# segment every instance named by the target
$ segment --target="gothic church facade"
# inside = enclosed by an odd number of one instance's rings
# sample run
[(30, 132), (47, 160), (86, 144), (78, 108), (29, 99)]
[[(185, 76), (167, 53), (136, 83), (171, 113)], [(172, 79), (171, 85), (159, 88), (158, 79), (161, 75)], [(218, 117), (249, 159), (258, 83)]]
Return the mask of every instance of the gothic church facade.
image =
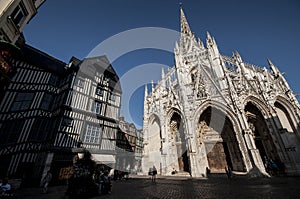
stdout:
[(285, 172), (290, 175), (300, 175), (300, 130), (299, 126), (300, 112), (299, 104), (283, 75), (272, 62), (268, 60), (270, 69), (249, 64), (244, 62), (238, 52), (234, 52), (232, 58), (221, 54), (214, 38), (207, 32), (206, 47), (200, 39), (196, 39), (189, 26), (184, 13), (181, 7), (180, 11), (181, 23), (181, 37), (174, 50), (175, 58), (175, 66), (166, 72), (162, 69), (162, 78), (157, 85), (153, 85), (150, 94), (145, 87), (143, 134), (144, 132), (144, 150), (142, 163), (143, 171), (146, 175), (149, 168), (155, 165), (160, 175), (169, 175), (173, 169), (183, 173), (187, 173), (193, 177), (201, 177), (206, 176), (206, 168), (218, 173), (225, 172), (224, 168), (230, 166), (233, 170), (258, 175), (268, 175), (263, 162), (267, 159), (282, 162), (285, 166)]

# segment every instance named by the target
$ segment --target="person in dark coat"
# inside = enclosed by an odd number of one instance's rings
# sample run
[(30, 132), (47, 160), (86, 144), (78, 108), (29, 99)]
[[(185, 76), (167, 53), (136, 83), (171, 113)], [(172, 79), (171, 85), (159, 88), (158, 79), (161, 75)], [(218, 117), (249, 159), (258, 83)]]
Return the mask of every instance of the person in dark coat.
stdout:
[(89, 198), (98, 195), (98, 187), (93, 178), (94, 172), (95, 172), (96, 164), (91, 158), (91, 154), (87, 149), (84, 153), (83, 158), (79, 159), (73, 163), (73, 174), (69, 181), (69, 185), (67, 193), (69, 196), (69, 198)]

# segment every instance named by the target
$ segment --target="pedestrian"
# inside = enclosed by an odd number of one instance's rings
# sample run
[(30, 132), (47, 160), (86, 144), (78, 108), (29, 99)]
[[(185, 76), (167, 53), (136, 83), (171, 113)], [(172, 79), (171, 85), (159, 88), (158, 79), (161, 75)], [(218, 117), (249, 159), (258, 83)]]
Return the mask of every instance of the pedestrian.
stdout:
[(228, 167), (223, 168), (225, 169), (226, 174), (229, 180), (229, 178), (230, 178), (228, 169), (226, 168)]
[(96, 163), (93, 159), (92, 161), (92, 156), (90, 152), (86, 150), (85, 150), (81, 159), (79, 159), (73, 163), (73, 174), (70, 180), (69, 186), (68, 188), (67, 195), (71, 198), (83, 198), (92, 197), (97, 195), (99, 187), (95, 183), (93, 178), (96, 167)]
[(233, 176), (232, 170), (230, 166), (229, 165), (228, 170), (229, 178), (231, 179)]
[(175, 175), (177, 172), (174, 167), (171, 173), (173, 175)]
[(42, 180), (42, 193), (44, 193), (44, 194), (48, 192), (48, 186), (52, 178), (52, 175), (49, 169), (47, 172), (47, 173)]
[(0, 184), (0, 196), (5, 196), (10, 193), (11, 189), (11, 186), (8, 182), (8, 178), (4, 178)]
[(155, 184), (156, 180), (157, 170), (155, 166), (153, 164), (152, 173), (152, 182), (154, 182)]
[(111, 180), (109, 174), (109, 173), (106, 169), (101, 177), (101, 183), (102, 181), (101, 185), (102, 183), (101, 188), (101, 193), (106, 194), (107, 194), (111, 193), (111, 189), (112, 185), (111, 184)]
[(208, 175), (212, 172), (211, 171), (207, 166), (206, 168), (206, 175)]

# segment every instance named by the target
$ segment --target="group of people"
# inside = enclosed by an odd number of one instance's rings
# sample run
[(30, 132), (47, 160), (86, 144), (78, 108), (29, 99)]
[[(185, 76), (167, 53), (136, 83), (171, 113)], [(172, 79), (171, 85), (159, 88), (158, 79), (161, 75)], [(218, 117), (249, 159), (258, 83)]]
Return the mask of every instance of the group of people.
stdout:
[(267, 172), (268, 173), (272, 176), (277, 175), (283, 174), (284, 176), (285, 172), (285, 168), (284, 164), (280, 161), (279, 160), (273, 161), (273, 159), (271, 158), (267, 158), (265, 155), (264, 157), (264, 165)]
[(110, 193), (111, 189), (111, 183), (108, 170), (106, 170), (103, 172), (96, 170), (96, 162), (91, 159), (91, 154), (89, 151), (85, 151), (83, 156), (80, 160), (76, 154), (73, 161), (73, 172), (72, 176), (68, 179), (68, 188), (66, 194), (69, 198), (87, 198), (96, 196), (100, 193)]
[(155, 183), (156, 181), (157, 170), (155, 166), (153, 164), (153, 167), (150, 167), (149, 170), (148, 175), (152, 176), (151, 177), (151, 181)]
[(114, 169), (113, 175), (113, 179), (114, 181), (119, 180), (120, 180), (120, 181), (124, 179), (127, 180), (129, 179), (129, 171), (125, 171)]

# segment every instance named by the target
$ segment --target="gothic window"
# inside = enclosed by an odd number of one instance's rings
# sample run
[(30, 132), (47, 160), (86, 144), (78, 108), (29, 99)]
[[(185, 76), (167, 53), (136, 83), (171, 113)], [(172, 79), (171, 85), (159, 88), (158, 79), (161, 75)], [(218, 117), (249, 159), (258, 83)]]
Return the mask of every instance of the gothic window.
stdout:
[(23, 3), (22, 2), (15, 8), (16, 9), (12, 12), (11, 17), (16, 26), (20, 27), (25, 20), (27, 15), (28, 15), (28, 13)]
[(173, 140), (174, 141), (176, 137), (178, 131), (177, 122), (173, 120), (172, 122), (171, 120), (170, 129), (170, 140)]
[(25, 110), (29, 109), (34, 97), (34, 93), (18, 93), (12, 105), (11, 110), (12, 111)]
[(203, 77), (200, 75), (198, 83), (198, 85), (197, 98), (200, 98), (207, 97), (207, 94), (204, 82)]
[(101, 125), (100, 127), (89, 125), (87, 125), (86, 132), (84, 138), (84, 142), (86, 143), (99, 144), (100, 142), (100, 135), (102, 131)]

